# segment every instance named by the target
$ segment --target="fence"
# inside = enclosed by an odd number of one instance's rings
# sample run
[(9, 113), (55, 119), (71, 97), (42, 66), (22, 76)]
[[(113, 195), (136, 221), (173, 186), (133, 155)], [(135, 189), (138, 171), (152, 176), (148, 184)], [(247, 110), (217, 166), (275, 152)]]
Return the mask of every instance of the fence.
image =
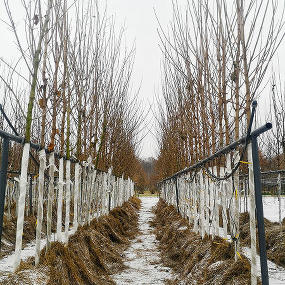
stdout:
[[(11, 217), (10, 205), (16, 204), (17, 223), (14, 268), (16, 269), (19, 265), (21, 260), (22, 240), (25, 219), (28, 214), (36, 215), (36, 230), (35, 263), (38, 265), (42, 239), (46, 239), (46, 249), (50, 248), (51, 242), (56, 240), (67, 243), (69, 235), (75, 232), (79, 225), (82, 226), (90, 223), (92, 219), (108, 214), (109, 211), (115, 207), (120, 206), (132, 196), (134, 195), (134, 185), (133, 181), (112, 175), (111, 167), (107, 173), (96, 169), (92, 163), (90, 157), (87, 161), (81, 162), (71, 159), (67, 159), (54, 152), (49, 152), (38, 145), (33, 143), (24, 143), (24, 139), (18, 136), (0, 130), (0, 135), (3, 139), (2, 146), (0, 181), (0, 247), (1, 243), (4, 216), (6, 214), (8, 221)], [(9, 146), (10, 142), (14, 142), (24, 144), (22, 155), (21, 168), (21, 174), (19, 178), (7, 179)], [(39, 162), (39, 170), (31, 176), (28, 182), (28, 171), (30, 148), (36, 149)], [(46, 220), (46, 229), (43, 223), (44, 213)], [(29, 195), (25, 194), (29, 188)], [(5, 214), (5, 201), (7, 210)]]
[[(236, 261), (240, 257), (239, 224), (239, 213), (240, 179), (239, 175), (240, 165), (243, 163), (247, 164), (249, 172), (248, 177), (251, 248), (251, 284), (257, 284), (256, 251), (256, 222), (255, 211), (256, 209), (260, 254), (262, 281), (263, 284), (268, 284), (268, 275), (263, 210), (257, 138), (261, 134), (270, 129), (273, 126), (269, 123), (251, 133), (251, 128), (256, 106), (256, 102), (254, 102), (248, 131), (246, 136), (238, 140), (207, 158), (165, 179), (158, 184), (162, 198), (169, 204), (174, 205), (179, 213), (183, 216), (188, 218), (193, 227), (194, 232), (199, 233), (203, 239), (205, 235), (219, 236), (229, 241), (234, 243), (235, 251), (235, 257)], [(219, 226), (220, 220), (219, 210), (222, 209), (222, 227)], [(244, 161), (247, 152), (248, 161)]]

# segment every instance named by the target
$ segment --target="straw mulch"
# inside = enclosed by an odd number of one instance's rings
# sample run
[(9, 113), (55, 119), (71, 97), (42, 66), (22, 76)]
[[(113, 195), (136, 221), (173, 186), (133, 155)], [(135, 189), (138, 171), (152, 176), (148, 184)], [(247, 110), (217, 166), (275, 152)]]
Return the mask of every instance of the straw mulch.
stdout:
[(6, 284), (33, 284), (31, 277), (28, 281), (21, 282), (21, 278), (28, 275), (39, 275), (38, 272), (46, 272), (44, 279), (42, 276), (42, 282), (37, 280), (38, 284), (104, 284), (115, 284), (112, 280), (109, 275), (116, 273), (124, 269), (122, 252), (128, 246), (131, 238), (135, 237), (138, 232), (138, 210), (140, 207), (140, 200), (133, 197), (121, 207), (113, 209), (108, 215), (99, 218), (92, 221), (90, 225), (79, 227), (76, 233), (70, 237), (67, 247), (63, 243), (56, 242), (52, 243), (51, 248), (47, 253), (44, 248), (41, 253), (40, 264), (36, 267), (33, 266), (33, 258), (26, 262), (22, 262), (16, 274), (11, 274)]
[(174, 269), (178, 277), (173, 281), (168, 281), (168, 284), (250, 284), (250, 263), (243, 255), (235, 263), (234, 256), (234, 250), (233, 245), (220, 238), (211, 239), (208, 236), (203, 239), (197, 234), (192, 231), (188, 221), (181, 217), (173, 206), (168, 206), (164, 201), (160, 200), (154, 211), (156, 215), (152, 223), (156, 237), (160, 242), (161, 256), (164, 264)]
[[(264, 220), (265, 228), (266, 245), (267, 251), (267, 257), (274, 262), (279, 265), (285, 268), (285, 217), (280, 228), (280, 223), (272, 222), (265, 218)], [(241, 214), (240, 219), (240, 236), (241, 244), (245, 246), (250, 246), (250, 235), (249, 216), (248, 212), (246, 212)], [(258, 238), (258, 229), (257, 231), (257, 249), (259, 253)]]

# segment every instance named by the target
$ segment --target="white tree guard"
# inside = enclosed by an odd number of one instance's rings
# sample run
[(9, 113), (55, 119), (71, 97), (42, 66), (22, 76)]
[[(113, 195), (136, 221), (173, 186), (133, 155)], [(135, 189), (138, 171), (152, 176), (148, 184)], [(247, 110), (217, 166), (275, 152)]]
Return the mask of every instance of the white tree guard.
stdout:
[(123, 193), (124, 187), (124, 181), (123, 177), (119, 180), (121, 180), (120, 183), (120, 201), (119, 206), (122, 206), (124, 197), (123, 198), (124, 192)]
[(59, 161), (59, 171), (58, 190), (57, 209), (57, 239), (60, 243), (62, 240), (62, 210), (63, 196), (63, 192), (64, 180), (63, 182), (64, 176), (64, 164), (63, 159), (62, 157)]
[(86, 170), (87, 170), (86, 181), (87, 181), (86, 186), (86, 205), (85, 219), (85, 224), (88, 224), (90, 219), (89, 217), (90, 217), (91, 198), (91, 194), (92, 180), (92, 170), (91, 163), (92, 159), (90, 156), (87, 161), (87, 165)]
[(17, 229), (16, 234), (15, 256), (14, 267), (15, 271), (18, 267), (20, 263), (21, 258), (22, 242), (23, 231), (24, 219), (25, 203), (27, 184), (27, 176), (29, 157), (30, 145), (29, 143), (25, 143), (23, 150), (21, 165), (21, 173), (19, 187), (20, 185), (20, 191), (18, 203)]
[(194, 211), (194, 224), (193, 231), (196, 233), (198, 233), (198, 217), (197, 204), (197, 200), (199, 191), (198, 186), (199, 185), (195, 179), (193, 182), (194, 198), (194, 203), (193, 207)]
[[(222, 210), (223, 228), (223, 236), (226, 240), (227, 238), (227, 232), (228, 228), (227, 225), (228, 221), (227, 216), (227, 187), (224, 187), (225, 182), (223, 181), (221, 181), (220, 186), (221, 197), (222, 203)], [(222, 178), (225, 174), (224, 169), (222, 166), (220, 169), (220, 175)]]
[[(231, 176), (227, 179), (226, 184), (227, 182), (227, 192), (228, 208), (230, 219), (229, 218), (230, 228), (230, 233), (233, 234), (234, 230), (234, 219), (233, 221), (234, 215), (234, 190), (232, 186), (233, 184), (232, 176)], [(228, 153), (226, 156), (226, 173), (228, 174), (232, 172), (231, 161), (231, 153)]]
[(55, 165), (54, 152), (51, 152), (49, 156), (49, 177), (48, 196), (47, 216), (47, 239), (46, 248), (49, 249), (51, 244), (51, 235), (52, 215), (52, 211), (54, 196), (54, 179)]
[[(237, 260), (239, 256), (240, 249), (239, 234), (240, 234), (239, 227), (239, 216), (240, 211), (239, 206), (239, 194), (240, 190), (239, 179), (239, 169), (237, 169), (237, 170), (234, 174), (233, 178), (235, 190), (234, 188), (234, 218), (235, 230), (234, 234), (236, 239), (238, 239), (235, 242), (235, 259), (237, 262)], [(238, 151), (235, 151), (234, 154), (235, 159), (234, 160), (234, 165), (236, 165), (238, 164), (240, 160), (240, 156)]]
[(70, 219), (70, 194), (71, 184), (70, 167), (70, 160), (67, 160), (66, 163), (66, 196), (65, 203), (66, 201), (65, 208), (65, 242), (67, 245), (69, 235), (68, 235)]
[(76, 163), (75, 166), (75, 177), (74, 194), (74, 212), (73, 227), (76, 231), (78, 227), (78, 197), (79, 193), (80, 175), (80, 167), (79, 163)]
[(209, 213), (209, 188), (210, 180), (208, 176), (204, 178), (204, 195), (205, 207), (204, 205), (205, 211), (205, 231), (209, 236), (210, 232)]
[[(220, 194), (218, 185), (216, 185), (213, 181), (212, 185), (213, 183), (212, 189), (213, 187), (213, 214), (214, 232), (214, 236), (218, 236), (220, 235), (219, 230), (219, 211), (220, 205), (219, 201), (220, 195), (218, 194)], [(215, 165), (213, 168), (213, 172), (216, 177), (217, 175), (217, 168)]]
[(101, 210), (101, 205), (102, 201), (101, 200), (101, 193), (102, 183), (103, 175), (101, 172), (98, 176), (97, 192), (97, 202), (96, 206), (97, 210), (97, 217), (99, 217)]
[(95, 170), (93, 170), (91, 176), (90, 194), (91, 195), (89, 205), (89, 213), (90, 213), (88, 217), (88, 224), (90, 224), (92, 219), (94, 218), (94, 201), (95, 191), (96, 179), (97, 171)]
[(250, 225), (251, 247), (251, 283), (252, 285), (256, 285), (257, 283), (257, 270), (256, 257), (257, 259), (256, 252), (256, 225), (255, 208), (256, 210), (255, 197), (254, 176), (253, 172), (252, 153), (252, 147), (251, 142), (248, 146), (248, 154), (249, 182), (249, 193), (250, 213), (249, 211), (250, 217)]
[(35, 264), (36, 266), (39, 262), (40, 253), (41, 233), (42, 228), (43, 212), (43, 202), (44, 182), (44, 174), (46, 167), (46, 156), (45, 151), (44, 149), (39, 152), (39, 160), (40, 164), (39, 171), (39, 177), (38, 198), (37, 218), (36, 235), (36, 241), (35, 260)]
[(200, 222), (199, 220), (200, 228), (200, 233), (203, 239), (205, 235), (205, 195), (204, 193), (205, 189), (203, 176), (203, 172), (201, 170), (200, 173), (199, 177), (200, 179), (199, 184), (200, 202)]

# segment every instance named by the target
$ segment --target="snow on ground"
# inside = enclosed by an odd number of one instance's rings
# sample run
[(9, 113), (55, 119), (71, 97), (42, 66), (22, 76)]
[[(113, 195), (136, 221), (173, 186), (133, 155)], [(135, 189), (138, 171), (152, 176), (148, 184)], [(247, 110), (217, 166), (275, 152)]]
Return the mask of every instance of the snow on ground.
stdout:
[(159, 284), (165, 284), (165, 279), (171, 279), (175, 276), (171, 269), (162, 265), (160, 260), (158, 246), (158, 242), (155, 237), (149, 224), (149, 222), (155, 215), (151, 212), (152, 208), (157, 202), (159, 198), (153, 197), (141, 197), (142, 205), (139, 215), (139, 226), (140, 234), (132, 242), (128, 249), (124, 252), (125, 258), (124, 264), (129, 268), (120, 273), (112, 276), (113, 280), (119, 285), (132, 284), (140, 285)]
[[(284, 285), (285, 283), (285, 269), (277, 265), (269, 260), (267, 260), (268, 265), (269, 283), (271, 285)], [(251, 253), (250, 248), (244, 246), (242, 250), (245, 256), (250, 259), (251, 255)], [(260, 258), (258, 254), (257, 259), (257, 270), (258, 276), (261, 276)]]
[[(125, 252), (125, 264), (128, 268), (119, 274), (113, 275), (114, 280), (118, 285), (125, 284), (134, 284), (138, 285), (149, 284), (164, 284), (165, 279), (174, 279), (174, 272), (169, 268), (162, 265), (159, 257), (158, 242), (156, 239), (148, 222), (152, 219), (154, 215), (151, 210), (153, 206), (157, 203), (158, 198), (154, 197), (139, 197), (142, 201), (142, 206), (139, 215), (139, 225), (140, 235), (132, 241), (131, 245)], [(264, 216), (268, 219), (274, 222), (279, 222), (279, 202), (277, 197), (263, 196)], [(274, 285), (285, 284), (285, 269), (268, 260), (268, 264), (270, 280), (270, 284)], [(12, 253), (0, 260), (0, 280), (9, 273), (13, 271), (14, 253)], [(23, 260), (35, 255), (35, 241), (31, 241), (22, 251), (21, 256)], [(282, 211), (282, 220), (285, 216), (285, 197), (282, 197), (281, 207)], [(243, 253), (250, 259), (250, 249), (246, 247), (247, 248), (243, 248)], [(46, 244), (46, 239), (41, 239), (41, 250)], [(260, 275), (260, 271), (259, 256), (257, 266), (259, 275)], [(56, 241), (56, 235), (52, 234), (52, 241)], [(74, 234), (74, 230), (69, 231), (69, 235)], [(243, 208), (243, 203), (241, 203), (241, 211)]]
[[(13, 272), (14, 268), (13, 267), (15, 256), (13, 251), (12, 253), (8, 255), (2, 259), (0, 259), (0, 276), (5, 273), (8, 273)], [(21, 255), (21, 259), (24, 260), (29, 259), (27, 258), (35, 256), (35, 250), (36, 242), (35, 240), (26, 245), (27, 246), (22, 250)], [(42, 239), (41, 240), (40, 248), (42, 249), (45, 247), (46, 243), (46, 238)], [(51, 240), (55, 241), (57, 240), (56, 236), (53, 232)], [(75, 229), (73, 229), (69, 231), (69, 236), (75, 233)], [(62, 233), (62, 238), (64, 238), (64, 233)], [(1, 276), (0, 279), (1, 281)]]
[[(277, 196), (273, 197), (274, 196), (263, 196), (263, 200), (264, 214), (265, 218), (266, 218), (273, 222), (279, 222), (279, 201)], [(285, 218), (285, 197), (281, 197), (281, 219)]]
[[(277, 196), (264, 196), (262, 197), (263, 201), (264, 217), (268, 219), (273, 222), (279, 222), (279, 201)], [(281, 219), (283, 220), (285, 217), (285, 197), (281, 197)], [(241, 212), (244, 212), (244, 201), (242, 197), (241, 206)], [(248, 208), (249, 206), (249, 200), (248, 202)]]

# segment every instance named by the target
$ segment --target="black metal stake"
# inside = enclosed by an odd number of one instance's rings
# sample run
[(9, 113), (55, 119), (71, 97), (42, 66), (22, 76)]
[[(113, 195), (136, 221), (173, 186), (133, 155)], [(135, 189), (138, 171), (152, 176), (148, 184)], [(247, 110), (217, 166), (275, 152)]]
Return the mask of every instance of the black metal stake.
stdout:
[(29, 214), (32, 215), (32, 175), (30, 175), (29, 191)]
[(8, 161), (9, 143), (9, 139), (5, 137), (3, 138), (2, 149), (1, 165), (0, 176), (0, 253), (1, 251), (1, 244), (2, 238), (3, 222), (4, 212), (5, 196), (7, 181), (7, 175)]
[(111, 192), (109, 192), (109, 196), (108, 207), (109, 213), (111, 209)]
[(252, 150), (253, 170), (254, 174), (255, 196), (257, 213), (258, 233), (259, 242), (260, 256), (261, 269), (262, 285), (269, 285), (268, 270), (267, 259), (266, 246), (265, 235), (264, 218), (262, 198), (260, 170), (260, 166), (258, 152), (258, 148), (257, 137), (253, 135), (252, 140)]
[(176, 195), (177, 209), (178, 213), (180, 213), (179, 206), (179, 197), (178, 188), (178, 184), (177, 177), (175, 177), (175, 181)]

